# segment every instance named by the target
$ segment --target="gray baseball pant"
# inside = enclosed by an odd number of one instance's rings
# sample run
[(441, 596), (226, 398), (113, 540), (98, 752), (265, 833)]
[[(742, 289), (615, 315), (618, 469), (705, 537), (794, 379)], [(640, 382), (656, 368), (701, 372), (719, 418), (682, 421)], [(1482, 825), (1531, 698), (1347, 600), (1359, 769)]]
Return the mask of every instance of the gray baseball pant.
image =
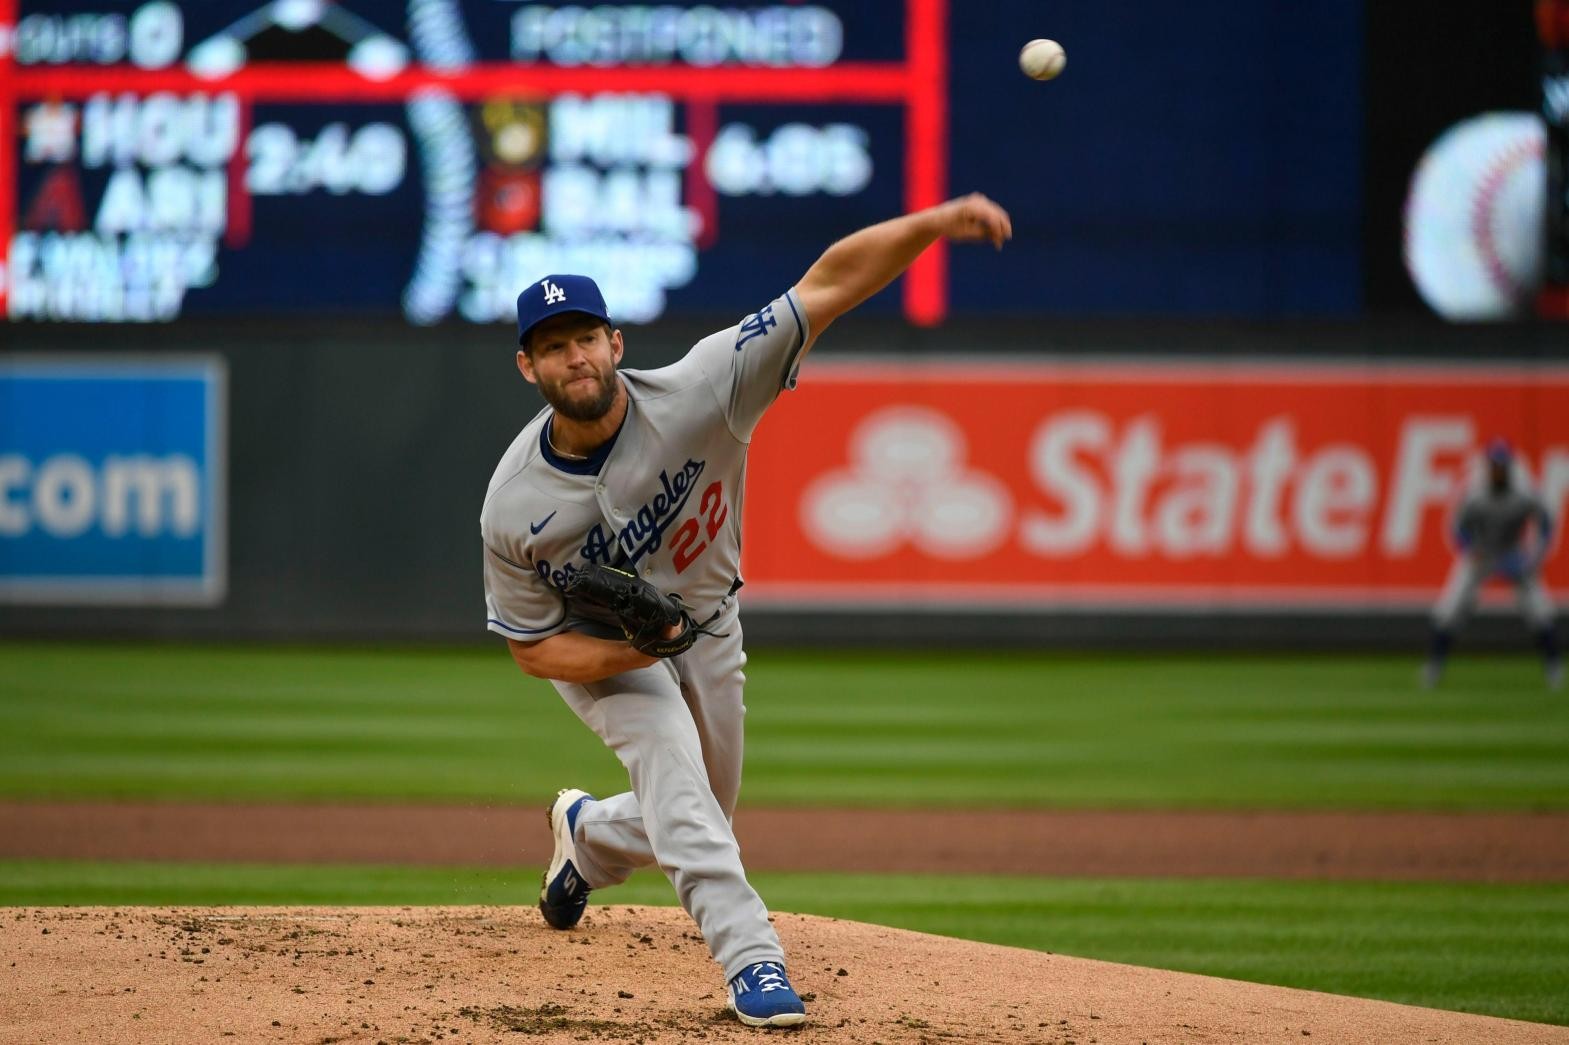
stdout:
[(672, 883), (683, 907), (697, 924), (727, 980), (758, 961), (784, 962), (783, 950), (760, 897), (747, 881), (731, 823), (740, 790), (743, 744), (745, 662), (736, 600), (731, 596), (710, 629), (724, 637), (702, 636), (686, 654), (591, 684), (553, 683), (571, 710), (613, 750), (628, 772), (632, 790), (586, 804), (577, 817), (575, 837), (578, 871), (593, 889), (622, 883), (638, 868), (656, 863)]
[[(1481, 556), (1463, 555), (1455, 561), (1433, 614), (1433, 624), (1441, 631), (1451, 631), (1474, 608), (1481, 586), (1496, 570), (1496, 562)], [(1517, 597), (1522, 614), (1534, 630), (1542, 630), (1553, 625), (1554, 607), (1539, 575), (1530, 575), (1516, 582)]]

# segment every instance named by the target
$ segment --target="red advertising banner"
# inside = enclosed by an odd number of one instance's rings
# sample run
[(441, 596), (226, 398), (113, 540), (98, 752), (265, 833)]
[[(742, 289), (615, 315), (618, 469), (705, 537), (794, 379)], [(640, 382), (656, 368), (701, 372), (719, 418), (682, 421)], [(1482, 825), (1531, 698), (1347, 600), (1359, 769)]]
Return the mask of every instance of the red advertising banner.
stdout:
[[(1569, 368), (1402, 364), (1334, 365), (1129, 360), (918, 363), (866, 362), (826, 357), (806, 362), (799, 390), (781, 395), (752, 444), (745, 507), (744, 571), (749, 604), (920, 605), (924, 603), (1194, 609), (1276, 607), (1412, 608), (1434, 600), (1454, 556), (1449, 515), (1480, 469), (1479, 451), (1495, 435), (1510, 439), (1529, 478), (1559, 521), (1569, 494)], [(1569, 584), (1569, 557), (1554, 556), (1545, 571), (1549, 587)]]

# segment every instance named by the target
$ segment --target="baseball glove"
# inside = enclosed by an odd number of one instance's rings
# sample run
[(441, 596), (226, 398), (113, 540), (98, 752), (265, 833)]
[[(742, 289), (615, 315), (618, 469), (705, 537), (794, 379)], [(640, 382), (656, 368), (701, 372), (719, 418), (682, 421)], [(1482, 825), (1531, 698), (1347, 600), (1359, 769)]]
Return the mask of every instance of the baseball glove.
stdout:
[[(565, 586), (565, 593), (578, 610), (611, 617), (618, 621), (630, 644), (644, 654), (661, 658), (677, 656), (689, 650), (699, 635), (714, 635), (696, 622), (679, 596), (667, 595), (632, 572), (600, 564), (592, 564), (575, 573)], [(666, 632), (676, 625), (682, 629), (675, 637), (665, 638)]]

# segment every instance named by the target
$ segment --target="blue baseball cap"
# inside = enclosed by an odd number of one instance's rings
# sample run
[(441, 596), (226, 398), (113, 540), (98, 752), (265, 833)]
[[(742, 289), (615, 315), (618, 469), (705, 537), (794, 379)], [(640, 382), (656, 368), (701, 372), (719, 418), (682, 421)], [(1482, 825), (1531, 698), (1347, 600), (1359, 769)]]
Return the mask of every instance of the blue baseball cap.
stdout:
[(530, 284), (519, 294), (516, 305), (520, 346), (525, 343), (532, 328), (545, 319), (567, 312), (581, 312), (610, 323), (603, 297), (595, 282), (587, 276), (567, 274), (552, 274)]
[(1511, 463), (1513, 459), (1513, 449), (1508, 440), (1502, 437), (1495, 437), (1489, 441), (1486, 450), (1486, 459), (1495, 464), (1506, 465)]

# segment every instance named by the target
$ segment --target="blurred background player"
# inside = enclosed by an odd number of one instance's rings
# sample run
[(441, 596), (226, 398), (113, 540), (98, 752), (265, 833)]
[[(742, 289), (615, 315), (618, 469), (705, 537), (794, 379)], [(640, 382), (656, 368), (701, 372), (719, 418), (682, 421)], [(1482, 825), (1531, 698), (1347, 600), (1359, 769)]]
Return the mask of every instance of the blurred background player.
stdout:
[(1551, 545), (1553, 521), (1543, 501), (1532, 491), (1522, 470), (1516, 467), (1513, 451), (1506, 439), (1494, 438), (1487, 447), (1480, 481), (1473, 484), (1455, 514), (1454, 534), (1458, 555), (1434, 611), (1430, 653), (1421, 678), (1429, 689), (1440, 681), (1456, 629), (1475, 605), (1481, 586), (1491, 578), (1503, 578), (1515, 585), (1521, 609), (1541, 649), (1548, 686), (1556, 690), (1563, 682), (1563, 666), (1555, 637), (1553, 605), (1539, 574)]

